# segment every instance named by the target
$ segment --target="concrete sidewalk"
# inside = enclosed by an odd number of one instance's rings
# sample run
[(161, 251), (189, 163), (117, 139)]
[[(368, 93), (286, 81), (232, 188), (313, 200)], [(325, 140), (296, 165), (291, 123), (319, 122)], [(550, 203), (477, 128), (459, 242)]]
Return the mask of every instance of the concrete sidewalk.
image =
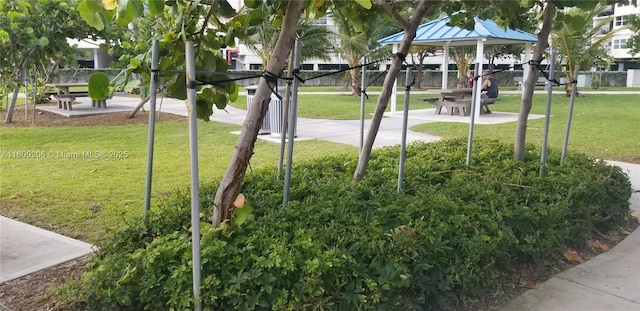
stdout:
[[(595, 257), (586, 262), (554, 276), (549, 280), (526, 292), (500, 309), (500, 311), (611, 311), (640, 311), (640, 229), (637, 229), (611, 250)], [(612, 165), (620, 166), (629, 176), (635, 191), (640, 191), (640, 165), (611, 161), (607, 161)], [(640, 211), (640, 193), (635, 192), (630, 200), (631, 210)]]
[(0, 284), (52, 266), (89, 254), (93, 245), (64, 236), (1, 216), (0, 217)]

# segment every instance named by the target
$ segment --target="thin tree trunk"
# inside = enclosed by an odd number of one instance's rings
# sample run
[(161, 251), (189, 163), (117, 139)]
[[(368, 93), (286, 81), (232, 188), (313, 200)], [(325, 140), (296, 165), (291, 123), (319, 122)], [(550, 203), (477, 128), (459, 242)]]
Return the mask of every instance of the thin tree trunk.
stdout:
[[(361, 94), (361, 88), (359, 76), (360, 74), (358, 69), (353, 69), (350, 71), (351, 75), (351, 83), (352, 95), (355, 96), (360, 96)], [(349, 65), (352, 66), (353, 68), (353, 65)]]
[[(375, 139), (380, 127), (381, 121), (391, 95), (394, 82), (401, 68), (403, 60), (397, 54), (393, 56), (389, 70), (385, 78), (382, 91), (379, 97), (369, 130), (365, 140), (364, 145), (361, 151), (357, 167), (353, 177), (353, 182), (358, 182), (363, 178), (367, 168)], [(422, 18), (426, 13), (428, 5), (432, 1), (424, 0), (420, 1), (415, 10), (413, 15), (408, 23), (402, 19), (399, 15), (390, 8), (384, 0), (378, 0), (377, 3), (390, 13), (403, 27), (405, 32), (403, 40), (398, 51), (399, 54), (407, 55), (412, 42), (416, 35), (417, 28)]]
[(12, 97), (10, 105), (7, 108), (7, 114), (5, 118), (4, 123), (11, 123), (17, 99), (17, 97), (19, 92), (20, 84), (18, 83), (17, 82), (14, 88)]
[(422, 88), (422, 85), (424, 78), (423, 66), (424, 60), (425, 57), (418, 56), (419, 63), (417, 67), (417, 72), (416, 76), (415, 87), (419, 89)]
[[(526, 136), (528, 117), (531, 110), (534, 88), (539, 75), (537, 67), (531, 66), (529, 74), (523, 84), (523, 92), (520, 110), (518, 115), (513, 157), (514, 161), (520, 161), (524, 160)], [(543, 12), (543, 24), (538, 36), (538, 42), (535, 46), (531, 60), (531, 64), (538, 64), (542, 61), (544, 51), (549, 45), (548, 39), (551, 31), (556, 10), (556, 8), (548, 1)]]
[[(142, 100), (128, 116), (128, 118), (134, 118), (137, 113), (150, 99), (149, 95)], [(151, 110), (150, 113), (152, 113)]]
[[(233, 214), (233, 203), (246, 173), (246, 169), (253, 154), (254, 145), (262, 122), (266, 114), (271, 96), (271, 91), (266, 80), (261, 78), (249, 110), (229, 165), (216, 193), (213, 205), (213, 225), (218, 226), (224, 221), (230, 219)], [(282, 73), (289, 54), (295, 43), (295, 37), (299, 19), (304, 9), (304, 1), (289, 1), (282, 25), (282, 29), (266, 69), (268, 72), (278, 75)]]

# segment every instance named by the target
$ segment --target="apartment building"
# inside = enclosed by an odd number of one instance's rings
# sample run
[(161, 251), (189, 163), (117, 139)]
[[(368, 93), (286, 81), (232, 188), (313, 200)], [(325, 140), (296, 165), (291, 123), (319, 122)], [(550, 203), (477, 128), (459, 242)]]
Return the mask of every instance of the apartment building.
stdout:
[(626, 27), (630, 15), (640, 15), (640, 7), (633, 5), (631, 0), (627, 0), (627, 3), (620, 3), (609, 6), (594, 19), (594, 24), (597, 19), (613, 18), (608, 27), (600, 29), (601, 34), (606, 34), (612, 31), (616, 30), (615, 34), (608, 43), (609, 55), (613, 58), (615, 62), (613, 70), (622, 71), (629, 69), (640, 69), (640, 62), (638, 62), (640, 55), (635, 55), (635, 60), (631, 55), (629, 50), (626, 46), (627, 41), (635, 32)]

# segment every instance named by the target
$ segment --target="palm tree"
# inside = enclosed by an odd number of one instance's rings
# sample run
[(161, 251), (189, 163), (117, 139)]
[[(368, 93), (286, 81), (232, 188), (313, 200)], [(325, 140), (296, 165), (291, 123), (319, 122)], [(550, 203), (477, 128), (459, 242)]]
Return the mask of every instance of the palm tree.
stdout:
[[(594, 18), (607, 7), (598, 4), (593, 10), (584, 10), (577, 8), (572, 8), (564, 12), (559, 12), (558, 22), (555, 26), (552, 33), (552, 45), (559, 48), (558, 54), (560, 63), (565, 65), (561, 67), (567, 81), (572, 81), (574, 71), (577, 65), (581, 70), (588, 70), (595, 65), (601, 65), (607, 57), (607, 43), (615, 34), (617, 30), (610, 31), (610, 26), (611, 18), (598, 19), (594, 24)], [(567, 84), (565, 87), (566, 94), (569, 95), (571, 91), (571, 84)]]
[[(347, 63), (351, 68), (359, 65), (365, 56), (371, 59), (378, 58), (390, 52), (390, 47), (386, 47), (380, 48), (377, 39), (397, 31), (391, 19), (380, 16), (373, 18), (363, 20), (366, 25), (355, 24), (350, 16), (339, 11), (333, 11), (333, 20), (338, 30), (338, 35), (339, 45), (337, 49), (340, 55)], [(360, 68), (353, 68), (350, 72), (352, 95), (357, 96), (361, 95), (360, 76)]]
[[(297, 32), (297, 38), (301, 43), (301, 53), (300, 62), (310, 59), (330, 60), (327, 50), (327, 48), (332, 47), (335, 40), (335, 34), (325, 26), (311, 24), (304, 20), (298, 27)], [(257, 33), (243, 42), (248, 48), (261, 58), (264, 69), (275, 46), (280, 30), (274, 26), (271, 21), (266, 20), (253, 30)]]

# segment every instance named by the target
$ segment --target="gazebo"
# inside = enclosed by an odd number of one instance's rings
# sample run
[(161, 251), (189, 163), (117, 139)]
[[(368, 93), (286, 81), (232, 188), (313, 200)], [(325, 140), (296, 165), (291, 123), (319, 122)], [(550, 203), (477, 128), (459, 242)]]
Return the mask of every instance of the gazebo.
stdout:
[[(415, 39), (413, 41), (413, 45), (438, 46), (444, 47), (444, 59), (442, 69), (442, 89), (447, 89), (449, 57), (449, 48), (452, 46), (477, 46), (476, 61), (479, 65), (479, 69), (475, 69), (480, 71), (482, 67), (484, 45), (496, 45), (520, 43), (525, 43), (525, 62), (530, 61), (532, 43), (537, 42), (537, 36), (520, 30), (506, 29), (499, 26), (492, 20), (485, 20), (475, 17), (475, 25), (473, 30), (468, 30), (455, 26), (450, 26), (446, 24), (451, 20), (447, 17), (420, 25), (417, 30)], [(402, 42), (404, 35), (404, 31), (378, 40), (379, 44), (392, 45), (394, 53), (398, 51), (398, 46)], [(396, 83), (394, 85), (391, 101), (391, 114), (394, 114), (396, 110)], [(474, 114), (477, 119), (480, 113), (480, 105), (476, 105)], [(529, 72), (529, 67), (524, 67), (524, 76), (525, 80)], [(481, 92), (477, 92), (475, 101), (479, 102)]]

